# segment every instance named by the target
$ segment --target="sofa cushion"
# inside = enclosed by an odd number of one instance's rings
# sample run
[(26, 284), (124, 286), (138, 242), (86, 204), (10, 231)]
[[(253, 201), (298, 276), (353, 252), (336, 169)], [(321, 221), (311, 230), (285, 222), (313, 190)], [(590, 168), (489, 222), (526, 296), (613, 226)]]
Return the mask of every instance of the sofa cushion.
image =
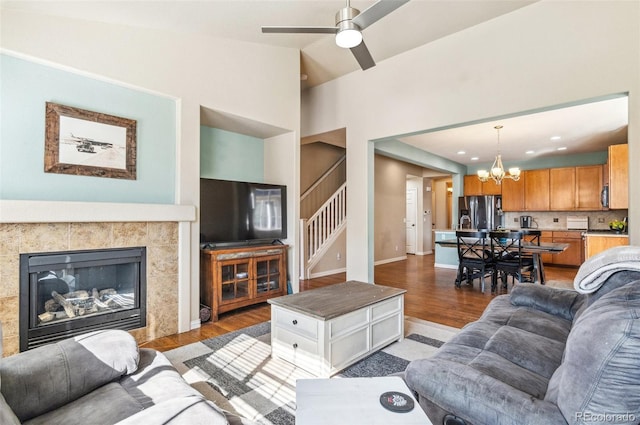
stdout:
[(0, 393), (0, 424), (5, 425), (20, 425), (20, 422), (4, 399), (2, 393)]
[(122, 388), (118, 382), (113, 382), (100, 387), (84, 396), (58, 408), (25, 422), (24, 425), (48, 425), (53, 424), (76, 425), (98, 424), (105, 425), (113, 425), (143, 410), (142, 406)]
[(194, 425), (229, 425), (226, 416), (211, 402), (205, 399), (201, 396), (191, 395), (192, 396), (178, 397), (164, 401), (124, 420), (118, 425), (181, 425), (185, 424)]
[(140, 359), (138, 370), (134, 373), (123, 377), (120, 382), (124, 389), (143, 406), (147, 408), (153, 405), (158, 404), (170, 399), (192, 396), (201, 396), (201, 393), (189, 385), (182, 377), (172, 365), (164, 354), (155, 350), (147, 349), (140, 349)]
[[(569, 423), (578, 424), (587, 422), (594, 423), (610, 423), (636, 425), (640, 417), (640, 325), (640, 281), (635, 281), (612, 291), (600, 298), (584, 311), (575, 322), (567, 341), (562, 366), (556, 371), (549, 384), (549, 389), (545, 399), (556, 403)], [(610, 416), (603, 416), (600, 422), (597, 415), (615, 415), (616, 421), (611, 423)]]
[(560, 290), (532, 283), (521, 283), (514, 286), (510, 295), (511, 303), (517, 306), (521, 306), (530, 307), (572, 321), (576, 312), (580, 307), (584, 301), (585, 296), (574, 291), (566, 290)]
[(0, 374), (2, 378), (3, 393), (7, 402), (20, 420), (25, 421), (66, 404), (81, 397), (102, 386), (136, 370), (138, 361), (138, 350), (136, 342), (128, 332), (117, 330), (106, 330), (93, 332), (40, 347), (12, 356), (0, 360)]

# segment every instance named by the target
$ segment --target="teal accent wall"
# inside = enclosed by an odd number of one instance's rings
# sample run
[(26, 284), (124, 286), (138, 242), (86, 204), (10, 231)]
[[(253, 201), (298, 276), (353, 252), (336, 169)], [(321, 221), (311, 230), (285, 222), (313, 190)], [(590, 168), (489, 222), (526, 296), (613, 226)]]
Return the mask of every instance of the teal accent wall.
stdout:
[(201, 126), (200, 135), (200, 177), (207, 178), (238, 181), (247, 181), (260, 183), (264, 181), (264, 140), (257, 138), (206, 126)]
[[(529, 170), (551, 168), (569, 167), (606, 164), (608, 154), (606, 150), (601, 152), (578, 154), (569, 154), (551, 157), (530, 159), (531, 160), (513, 161), (502, 161), (505, 168), (513, 167), (520, 167), (521, 170)], [(476, 174), (478, 170), (483, 169), (487, 170), (491, 167), (492, 163), (485, 163), (471, 165), (467, 167), (467, 174)]]
[[(151, 94), (14, 57), (3, 53), (0, 58), (0, 199), (140, 203), (160, 203), (173, 204), (175, 200), (176, 158), (176, 105), (173, 99)], [(137, 120), (137, 180), (131, 180), (44, 173), (45, 101)]]

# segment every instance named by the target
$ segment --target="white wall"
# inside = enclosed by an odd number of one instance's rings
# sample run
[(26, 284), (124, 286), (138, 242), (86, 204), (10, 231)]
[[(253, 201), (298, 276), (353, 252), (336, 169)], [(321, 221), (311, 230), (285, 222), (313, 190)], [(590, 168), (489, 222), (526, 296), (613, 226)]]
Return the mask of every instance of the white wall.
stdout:
[[(295, 241), (296, 208), (293, 204), (298, 195), (297, 170), (290, 165), (297, 162), (299, 147), (300, 102), (299, 95), (299, 52), (294, 49), (278, 48), (193, 35), (142, 29), (12, 11), (1, 10), (0, 45), (4, 51), (85, 73), (91, 76), (171, 96), (177, 99), (178, 107), (177, 128), (178, 134), (176, 199), (178, 204), (199, 206), (199, 170), (200, 106), (216, 111), (221, 111), (284, 129), (282, 137), (273, 142), (265, 156), (265, 177), (272, 177), (289, 186), (290, 240)], [(187, 224), (180, 224), (180, 331), (199, 325), (199, 265), (198, 224)], [(278, 173), (272, 170), (287, 170)]]
[[(614, 1), (542, 1), (382, 62), (366, 72), (358, 71), (306, 91), (303, 98), (302, 135), (314, 134), (342, 127), (347, 127), (348, 231), (347, 279), (373, 281), (372, 241), (373, 171), (371, 140), (560, 104), (615, 93), (629, 92), (629, 137), (631, 164), (640, 162), (640, 2)], [(640, 218), (640, 196), (630, 190), (629, 218), (632, 244), (640, 242)], [(640, 169), (631, 166), (630, 182), (640, 181)]]

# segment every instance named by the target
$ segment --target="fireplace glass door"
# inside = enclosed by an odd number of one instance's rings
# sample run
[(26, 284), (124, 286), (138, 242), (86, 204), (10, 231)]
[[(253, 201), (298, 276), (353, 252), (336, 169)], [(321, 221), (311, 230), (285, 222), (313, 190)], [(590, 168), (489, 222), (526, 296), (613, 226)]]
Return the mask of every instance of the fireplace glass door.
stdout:
[(146, 293), (145, 288), (145, 248), (127, 248), (89, 251), (76, 251), (60, 253), (21, 254), (21, 301), (21, 328), (25, 328), (24, 343), (21, 331), (21, 350), (30, 348), (90, 330), (108, 328), (131, 329), (146, 325), (144, 317)]

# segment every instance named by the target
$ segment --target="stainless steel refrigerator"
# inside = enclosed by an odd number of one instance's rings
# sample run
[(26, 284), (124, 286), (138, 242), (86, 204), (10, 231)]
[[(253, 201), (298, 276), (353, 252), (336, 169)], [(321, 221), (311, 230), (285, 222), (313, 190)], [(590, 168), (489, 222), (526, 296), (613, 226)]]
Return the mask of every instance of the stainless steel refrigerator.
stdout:
[(460, 197), (458, 206), (459, 210), (458, 220), (459, 219), (458, 227), (465, 228), (487, 230), (493, 230), (504, 227), (504, 217), (502, 209), (502, 200), (500, 195), (492, 195), (490, 196), (470, 196)]

